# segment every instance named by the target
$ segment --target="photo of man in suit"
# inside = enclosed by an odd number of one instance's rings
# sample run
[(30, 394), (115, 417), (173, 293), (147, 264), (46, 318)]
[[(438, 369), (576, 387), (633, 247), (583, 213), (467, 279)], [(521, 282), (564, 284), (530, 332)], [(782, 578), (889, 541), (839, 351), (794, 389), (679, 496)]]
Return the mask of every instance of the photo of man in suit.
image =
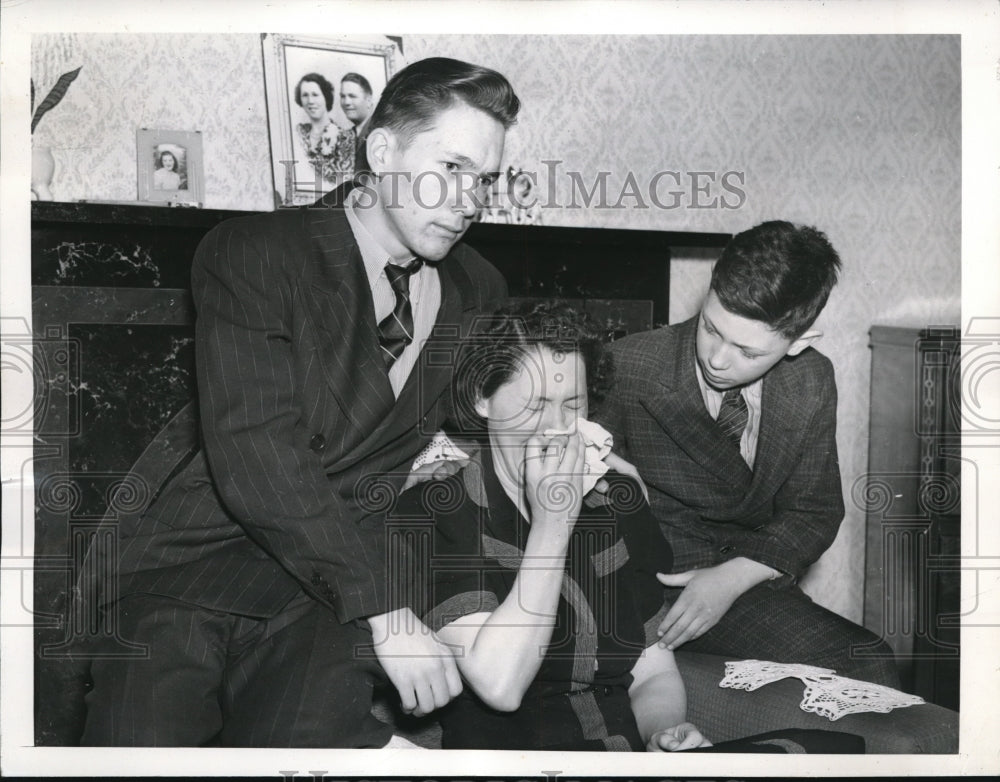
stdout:
[(360, 133), (362, 128), (370, 115), (373, 107), (373, 94), (371, 85), (367, 78), (358, 73), (350, 72), (341, 77), (339, 99), (341, 108), (345, 116), (349, 121), (356, 135)]
[(339, 96), (340, 107), (349, 123), (348, 127), (339, 132), (334, 155), (336, 171), (349, 177), (354, 173), (358, 142), (363, 138), (364, 129), (373, 109), (373, 94), (370, 82), (363, 75), (353, 72), (348, 72), (341, 78)]
[(498, 271), (460, 241), (500, 165), (506, 131), (515, 120), (520, 104), (507, 79), (495, 71), (451, 59), (435, 58), (415, 62), (390, 79), (370, 120), (363, 176), (310, 206), (233, 219), (210, 231), (197, 250), (191, 279), (196, 309), (196, 359), (203, 448), (163, 489), (133, 529), (121, 529), (120, 599), (116, 605), (122, 637), (149, 647), (148, 660), (95, 660), (84, 745), (382, 747), (392, 740), (392, 730), (370, 714), (373, 685), (386, 678), (396, 687), (404, 710), (419, 715), (444, 705), (462, 689), (452, 655), (389, 587), (384, 516), (372, 478), (384, 476), (397, 491), (414, 458), (443, 422), (452, 367), (419, 362), (421, 356), (468, 333), (477, 314), (493, 311), (506, 297), (506, 285)]
[(898, 680), (889, 646), (864, 629), (813, 602), (796, 583), (834, 540), (844, 513), (836, 440), (837, 391), (831, 362), (811, 346), (822, 336), (813, 326), (837, 280), (840, 259), (824, 234), (814, 228), (773, 220), (734, 236), (712, 271), (710, 289), (698, 315), (686, 322), (630, 336), (613, 343), (616, 383), (596, 418), (614, 434), (616, 451), (636, 466), (648, 489), (651, 507), (674, 551), (673, 572), (659, 575), (673, 605), (657, 630), (665, 647), (833, 668), (838, 674), (896, 687)]

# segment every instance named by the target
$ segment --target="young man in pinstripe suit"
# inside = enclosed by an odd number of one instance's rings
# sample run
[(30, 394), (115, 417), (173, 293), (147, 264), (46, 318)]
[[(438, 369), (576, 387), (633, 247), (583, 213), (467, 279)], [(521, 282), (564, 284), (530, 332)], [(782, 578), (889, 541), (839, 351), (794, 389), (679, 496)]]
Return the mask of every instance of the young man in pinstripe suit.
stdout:
[(773, 220), (736, 235), (727, 246), (713, 270), (710, 291), (697, 317), (683, 323), (627, 337), (613, 344), (616, 384), (597, 418), (614, 433), (616, 449), (638, 469), (649, 490), (651, 506), (674, 552), (673, 573), (660, 575), (673, 605), (660, 626), (661, 645), (739, 657), (818, 665), (850, 677), (899, 686), (891, 649), (876, 636), (812, 602), (796, 584), (807, 569), (833, 542), (844, 513), (836, 444), (836, 386), (831, 362), (810, 346), (821, 336), (813, 326), (835, 284), (841, 260), (824, 235), (813, 228)]
[(134, 528), (122, 529), (117, 613), (123, 638), (149, 646), (148, 660), (95, 660), (84, 745), (381, 747), (392, 740), (391, 729), (370, 715), (373, 685), (385, 677), (396, 687), (405, 711), (420, 715), (443, 705), (462, 690), (452, 654), (413, 614), (408, 597), (390, 590), (389, 559), (406, 562), (409, 551), (387, 550), (382, 486), (398, 491), (414, 458), (444, 421), (452, 367), (427, 359), (469, 333), (477, 314), (493, 311), (506, 297), (506, 284), (497, 270), (460, 242), (499, 168), (506, 130), (515, 120), (520, 104), (506, 78), (487, 68), (437, 57), (409, 65), (388, 82), (357, 154), (363, 183), (338, 189), (313, 206), (226, 221), (207, 235), (196, 253), (191, 284), (197, 309), (196, 353), (203, 446), (168, 484)]

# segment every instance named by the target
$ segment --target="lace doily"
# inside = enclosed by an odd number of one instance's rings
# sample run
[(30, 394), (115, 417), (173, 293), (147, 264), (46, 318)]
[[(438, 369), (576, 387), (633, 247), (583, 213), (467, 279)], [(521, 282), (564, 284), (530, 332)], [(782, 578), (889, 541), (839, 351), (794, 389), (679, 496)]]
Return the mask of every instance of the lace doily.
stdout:
[(449, 437), (442, 431), (438, 431), (430, 442), (416, 458), (411, 467), (411, 471), (416, 469), (426, 464), (454, 460), (469, 460), (469, 455), (455, 445)]
[(835, 671), (802, 664), (785, 664), (756, 660), (726, 662), (726, 674), (720, 683), (720, 687), (753, 691), (771, 682), (790, 677), (798, 678), (805, 683), (804, 697), (799, 707), (805, 711), (818, 714), (834, 721), (846, 715), (861, 712), (887, 713), (893, 709), (923, 704), (924, 699), (888, 687), (835, 675)]

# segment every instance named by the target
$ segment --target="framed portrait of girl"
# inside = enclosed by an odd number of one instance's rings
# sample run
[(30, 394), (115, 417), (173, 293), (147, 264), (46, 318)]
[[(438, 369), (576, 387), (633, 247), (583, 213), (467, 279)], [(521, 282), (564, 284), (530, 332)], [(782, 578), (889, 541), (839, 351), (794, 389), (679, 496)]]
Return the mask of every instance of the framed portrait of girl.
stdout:
[(202, 145), (202, 135), (200, 131), (177, 131), (141, 128), (137, 132), (137, 181), (139, 201), (201, 207), (204, 200), (204, 187)]

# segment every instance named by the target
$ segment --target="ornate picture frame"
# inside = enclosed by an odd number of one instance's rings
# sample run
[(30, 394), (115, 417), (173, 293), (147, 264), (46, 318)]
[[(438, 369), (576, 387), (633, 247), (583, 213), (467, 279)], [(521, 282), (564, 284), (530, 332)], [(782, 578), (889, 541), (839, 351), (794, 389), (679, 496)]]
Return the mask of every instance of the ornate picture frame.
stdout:
[(353, 161), (357, 138), (388, 80), (401, 66), (401, 41), (383, 36), (343, 36), (334, 38), (266, 33), (261, 35), (275, 202), (275, 207), (300, 205), (311, 203), (353, 175)]
[(202, 207), (204, 202), (204, 178), (202, 136), (201, 131), (182, 131), (141, 128), (137, 131), (137, 178), (138, 202), (165, 203), (172, 206), (187, 206)]

